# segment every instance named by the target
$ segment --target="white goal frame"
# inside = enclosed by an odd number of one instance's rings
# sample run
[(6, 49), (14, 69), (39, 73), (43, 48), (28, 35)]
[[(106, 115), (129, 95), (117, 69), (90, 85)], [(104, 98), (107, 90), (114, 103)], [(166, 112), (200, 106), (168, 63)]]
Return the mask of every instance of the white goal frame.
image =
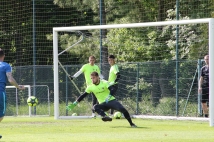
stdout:
[(209, 59), (211, 64), (209, 64), (209, 92), (209, 117), (210, 115), (209, 122), (210, 126), (214, 126), (214, 102), (211, 100), (214, 100), (214, 49), (214, 18), (207, 18), (205, 19), (199, 19), (185, 20), (173, 21), (153, 22), (141, 23), (123, 24), (103, 25), (84, 26), (66, 27), (54, 27), (53, 30), (53, 53), (54, 73), (54, 117), (55, 119), (59, 119), (59, 88), (58, 67), (58, 54), (59, 56), (58, 49), (58, 32), (68, 32), (81, 30), (102, 29), (126, 28), (146, 27), (157, 26), (178, 25), (191, 24), (208, 23), (209, 25)]
[[(48, 116), (52, 115), (50, 113), (50, 100), (49, 95), (50, 97), (49, 91), (49, 87), (46, 85), (32, 85), (34, 86), (28, 85), (24, 85), (25, 89), (25, 91), (26, 89), (28, 93), (28, 97), (32, 96), (32, 92), (35, 87), (46, 87), (47, 89), (47, 99), (48, 99), (47, 103), (48, 107), (47, 106), (48, 112), (48, 114), (46, 115), (47, 114), (43, 115), (35, 115), (37, 116)], [(15, 90), (16, 104), (16, 115), (19, 116), (19, 112), (18, 99), (18, 91), (20, 91), (19, 89), (14, 86), (6, 86), (6, 89), (14, 89)], [(31, 117), (33, 116), (34, 118), (35, 116), (33, 113), (32, 115), (32, 111), (34, 107), (29, 106), (28, 116)], [(26, 101), (26, 106), (28, 106), (27, 103)], [(7, 90), (6, 91), (7, 94)]]
[[(28, 89), (28, 97), (32, 96), (31, 95), (31, 86), (29, 85), (24, 85), (24, 87)], [(18, 92), (17, 94), (18, 89), (14, 86), (6, 86), (6, 88), (11, 88), (16, 89), (16, 102), (18, 99)], [(31, 113), (31, 108), (29, 105), (29, 116), (30, 118), (32, 114)], [(16, 106), (16, 112), (18, 116), (18, 106)], [(16, 103), (17, 105), (17, 102)]]

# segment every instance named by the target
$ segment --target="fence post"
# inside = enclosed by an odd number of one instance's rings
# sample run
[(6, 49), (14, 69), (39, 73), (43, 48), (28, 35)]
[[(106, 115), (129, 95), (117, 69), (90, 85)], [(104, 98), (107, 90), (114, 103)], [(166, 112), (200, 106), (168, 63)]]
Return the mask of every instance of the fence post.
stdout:
[(136, 114), (140, 113), (139, 112), (138, 109), (139, 111), (139, 63), (137, 63), (137, 87), (136, 92), (137, 90), (136, 95), (137, 95), (136, 98)]
[[(201, 94), (198, 93), (198, 110), (199, 116), (203, 116), (202, 108), (201, 103)], [(199, 82), (201, 71), (202, 63), (201, 59), (198, 59), (198, 84)]]

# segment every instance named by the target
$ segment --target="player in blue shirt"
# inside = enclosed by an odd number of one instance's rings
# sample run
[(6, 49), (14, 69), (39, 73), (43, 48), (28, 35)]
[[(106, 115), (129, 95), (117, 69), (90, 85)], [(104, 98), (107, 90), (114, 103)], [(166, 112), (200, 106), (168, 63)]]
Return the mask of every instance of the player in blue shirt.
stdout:
[[(25, 89), (24, 86), (18, 85), (15, 79), (13, 78), (12, 73), (12, 69), (10, 65), (8, 63), (4, 62), (5, 55), (4, 51), (0, 48), (0, 123), (3, 119), (5, 114), (6, 106), (6, 95), (5, 91), (6, 85), (6, 80), (7, 78), (10, 83), (10, 84), (21, 90)], [(1, 134), (0, 137), (1, 138), (2, 138)]]

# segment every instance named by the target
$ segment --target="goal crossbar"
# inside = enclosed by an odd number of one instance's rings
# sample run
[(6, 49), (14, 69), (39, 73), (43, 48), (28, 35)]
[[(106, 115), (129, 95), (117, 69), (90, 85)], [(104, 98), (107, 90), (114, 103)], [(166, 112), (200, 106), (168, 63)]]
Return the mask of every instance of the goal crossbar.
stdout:
[[(53, 52), (54, 60), (53, 58), (54, 66), (54, 117), (55, 119), (59, 119), (59, 88), (58, 67), (58, 32), (73, 31), (84, 30), (105, 29), (126, 28), (148, 27), (156, 26), (177, 25), (191, 24), (208, 23), (209, 25), (209, 57), (210, 63), (214, 62), (214, 18), (207, 18), (205, 19), (198, 19), (186, 20), (172, 21), (154, 22), (138, 23), (126, 24), (122, 24), (102, 25), (84, 26), (64, 27), (54, 27), (53, 30)], [(209, 78), (209, 95), (210, 93), (209, 100), (209, 116), (210, 116), (209, 120), (210, 126), (214, 126), (214, 102), (210, 100), (214, 100), (214, 64), (210, 64), (209, 67), (209, 73), (210, 71)]]
[(66, 32), (70, 31), (85, 30), (102, 29), (106, 29), (123, 28), (129, 28), (146, 27), (158, 26), (175, 25), (189, 24), (204, 23), (209, 23), (212, 18), (208, 18), (204, 19), (198, 19), (188, 20), (172, 21), (155, 22), (138, 23), (124, 24), (118, 24), (104, 25), (100, 25), (84, 26), (67, 27), (54, 27), (53, 30), (54, 32), (65, 31), (63, 32), (68, 31)]

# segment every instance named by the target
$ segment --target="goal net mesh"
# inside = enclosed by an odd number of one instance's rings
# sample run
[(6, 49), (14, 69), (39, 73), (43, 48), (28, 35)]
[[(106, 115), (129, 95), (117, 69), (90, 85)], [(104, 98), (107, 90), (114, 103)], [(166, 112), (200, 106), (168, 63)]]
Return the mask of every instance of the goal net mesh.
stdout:
[[(50, 106), (49, 89), (47, 85), (37, 85), (35, 86), (25, 85), (25, 89), (23, 90), (19, 90), (14, 86), (6, 86), (7, 102), (7, 110), (5, 115), (8, 116), (49, 116), (50, 114)], [(34, 96), (38, 99), (38, 103), (37, 106), (33, 107), (29, 107), (27, 103), (27, 100), (29, 96)]]
[[(96, 63), (100, 68), (105, 79), (108, 80), (108, 76), (110, 67), (107, 60), (108, 55), (112, 54), (116, 56), (116, 63), (118, 64), (121, 75), (119, 82), (119, 86), (116, 97), (127, 109), (131, 115), (137, 114), (163, 116), (199, 116), (200, 106), (198, 92), (198, 60), (208, 53), (208, 24), (199, 24), (194, 24), (174, 25), (134, 28), (115, 28), (104, 30), (82, 30), (66, 32), (58, 32), (58, 40), (59, 60), (62, 66), (59, 65), (59, 116), (71, 116), (74, 112), (81, 116), (91, 115), (92, 101), (90, 95), (85, 98), (74, 110), (70, 112), (65, 109), (66, 105), (76, 100), (79, 95), (86, 89), (85, 79), (83, 74), (73, 80), (75, 85), (71, 82), (66, 74), (64, 70), (71, 75), (75, 74), (84, 64), (88, 63), (88, 57), (92, 55), (96, 56)], [(76, 89), (75, 84), (78, 88), (81, 93)], [(68, 58), (72, 57), (72, 60), (67, 60)], [(178, 78), (176, 83), (176, 74)]]

